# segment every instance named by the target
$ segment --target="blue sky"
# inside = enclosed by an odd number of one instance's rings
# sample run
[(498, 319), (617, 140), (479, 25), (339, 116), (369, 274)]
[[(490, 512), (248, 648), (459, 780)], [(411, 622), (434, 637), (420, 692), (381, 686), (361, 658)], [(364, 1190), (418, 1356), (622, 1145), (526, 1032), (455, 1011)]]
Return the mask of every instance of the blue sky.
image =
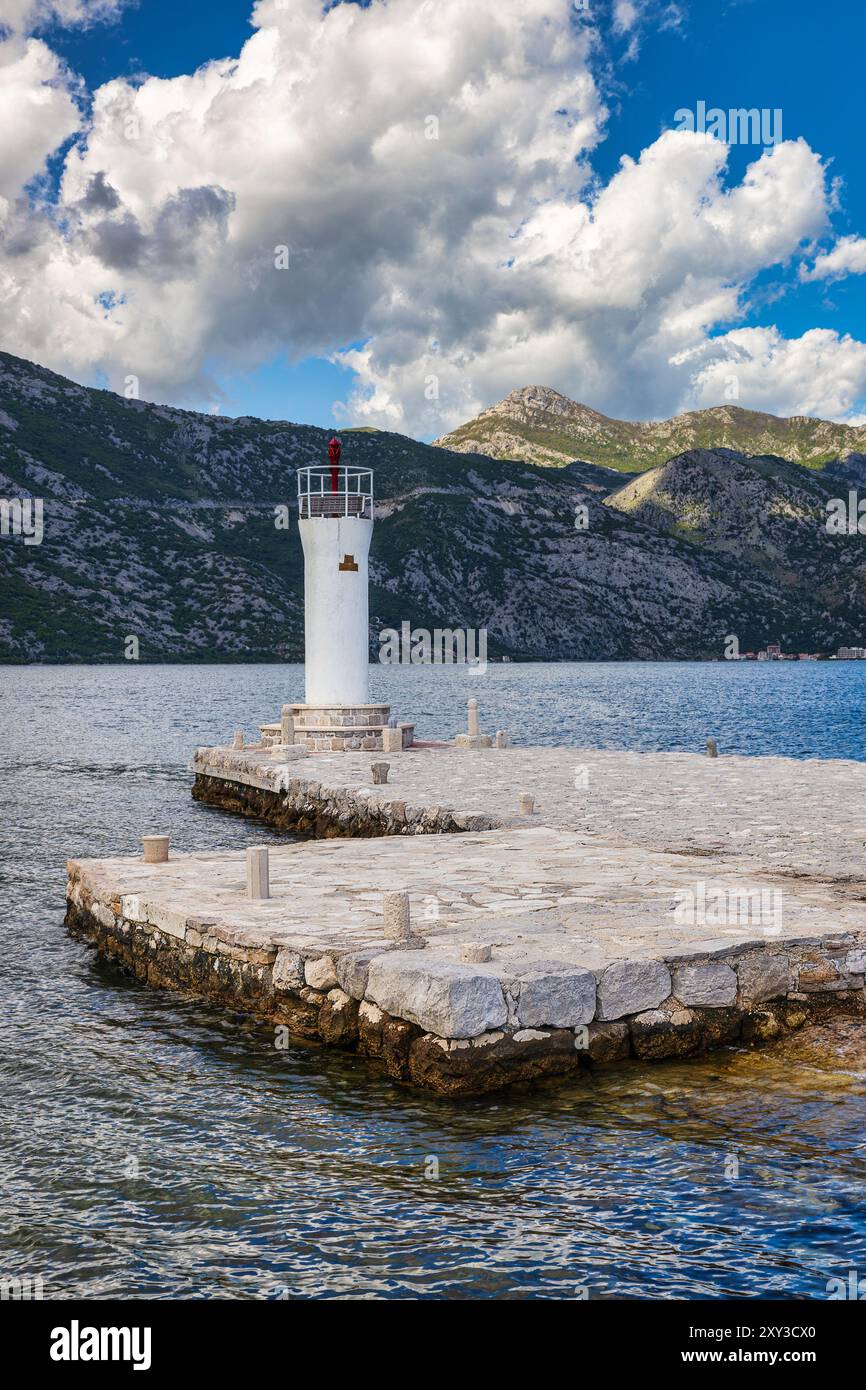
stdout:
[[(613, 25), (613, 1), (592, 0), (586, 20), (600, 37), (587, 61), (608, 115), (588, 162), (595, 180), (581, 190), (584, 199), (615, 177), (623, 155), (635, 160), (674, 123), (674, 112), (703, 100), (707, 106), (781, 108), (785, 141), (803, 140), (829, 167), (828, 180), (835, 181), (832, 235), (824, 236), (825, 251), (837, 237), (866, 235), (866, 168), (862, 156), (862, 74), (866, 21), (863, 7), (829, 0), (820, 5), (801, 0), (680, 0), (679, 4), (641, 0), (633, 24)], [(52, 25), (37, 32), (84, 82), (89, 93), (114, 78), (172, 78), (191, 73), (210, 60), (236, 56), (255, 31), (250, 23), (251, 0), (146, 0), (125, 7), (115, 20), (80, 28)], [(184, 380), (175, 393), (163, 384), (151, 394), (206, 410), (216, 397), (223, 413), (258, 415), (326, 425), (387, 421), (374, 413), (352, 416), (352, 405), (335, 415), (333, 405), (350, 397), (354, 376), (349, 363), (335, 364), (302, 346), (316, 339), (314, 330), (293, 341), (289, 305), (285, 345), (277, 329), (260, 349), (237, 355), (222, 349), (236, 338), (233, 329), (202, 339), (197, 377), (203, 388)], [(718, 317), (707, 330), (709, 340), (735, 328), (773, 326), (788, 340), (817, 328), (866, 340), (866, 274), (803, 283), (791, 259), (750, 269), (748, 294), (735, 315)], [(577, 395), (585, 383), (587, 404), (630, 416), (663, 413), (677, 401), (674, 388), (659, 388), (652, 379), (629, 394), (589, 368), (576, 380), (557, 368), (557, 355), (541, 343), (534, 358), (531, 333), (522, 333), (527, 347), (518, 354), (510, 376), (507, 362), (482, 366), (471, 382), (451, 387), (452, 419), (462, 393), (467, 408), (488, 404), (506, 391), (537, 380)], [(399, 364), (411, 351), (400, 343), (365, 377), (363, 392), (399, 393)], [(371, 331), (361, 311), (324, 350), (361, 349), (368, 333), (376, 341), (388, 339), (390, 321), (380, 315)], [(784, 410), (801, 399), (780, 388), (776, 407), (772, 393), (745, 385), (739, 404)], [(397, 401), (396, 426), (426, 438), (438, 431), (435, 411), (407, 410), (403, 426)], [(725, 176), (728, 186), (739, 183), (760, 149), (733, 146)], [(76, 368), (79, 379), (117, 382), (113, 358), (107, 364)], [(863, 405), (858, 377), (845, 409)], [(463, 340), (454, 346), (454, 359), (465, 361), (469, 350)], [(106, 283), (106, 294), (125, 294), (124, 286)]]

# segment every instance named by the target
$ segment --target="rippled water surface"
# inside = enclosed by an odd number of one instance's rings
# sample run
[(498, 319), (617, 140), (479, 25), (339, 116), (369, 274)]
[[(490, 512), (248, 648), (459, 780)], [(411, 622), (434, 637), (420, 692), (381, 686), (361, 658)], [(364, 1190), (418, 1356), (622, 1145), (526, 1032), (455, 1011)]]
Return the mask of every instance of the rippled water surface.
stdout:
[[(275, 1053), (270, 1031), (188, 999), (146, 989), (103, 963), (62, 929), (65, 858), (135, 852), (147, 831), (168, 829), (178, 850), (241, 846), (271, 833), (191, 802), (189, 749), (276, 715), (282, 700), (301, 698), (302, 674), (298, 667), (124, 667), (0, 669), (6, 769), (0, 835), (3, 935), (0, 957), (0, 1142), (2, 1149), (0, 1277), (43, 1276), (45, 1297), (575, 1297), (588, 1288), (590, 1297), (825, 1297), (828, 1278), (866, 1267), (866, 1052), (858, 1026), (842, 1024), (758, 1053), (727, 1051), (690, 1063), (608, 1069), (564, 1087), (455, 1104), (400, 1091), (350, 1058), (312, 1048)], [(644, 748), (700, 748), (711, 731), (724, 751), (866, 758), (865, 666), (493, 666), (486, 676), (426, 669), (378, 671), (374, 688), (429, 737), (451, 734), (461, 702), (477, 694), (488, 726), (521, 729), (527, 740)]]

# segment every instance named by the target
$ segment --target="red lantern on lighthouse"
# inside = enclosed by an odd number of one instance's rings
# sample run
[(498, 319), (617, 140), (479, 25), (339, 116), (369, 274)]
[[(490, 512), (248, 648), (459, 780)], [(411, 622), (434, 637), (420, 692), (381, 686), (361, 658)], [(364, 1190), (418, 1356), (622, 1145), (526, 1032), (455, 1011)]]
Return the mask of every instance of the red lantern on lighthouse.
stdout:
[(341, 441), (336, 437), (332, 437), (328, 446), (328, 453), (331, 470), (331, 493), (337, 493), (338, 489), (339, 468), (341, 453)]

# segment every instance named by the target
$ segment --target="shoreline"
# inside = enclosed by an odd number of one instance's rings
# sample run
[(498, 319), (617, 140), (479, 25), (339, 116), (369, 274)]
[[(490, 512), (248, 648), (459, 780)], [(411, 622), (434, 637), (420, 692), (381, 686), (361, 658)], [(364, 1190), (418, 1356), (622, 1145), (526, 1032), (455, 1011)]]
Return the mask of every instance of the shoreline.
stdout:
[[(685, 665), (759, 666), (845, 664), (866, 660), (862, 658), (841, 658), (834, 654), (811, 654), (804, 660), (787, 653), (783, 658), (762, 661), (749, 657), (730, 659), (716, 655), (661, 658), (619, 657), (579, 657), (557, 660), (525, 656), (507, 657), (488, 655), (486, 664), (497, 666), (621, 666), (625, 665), (658, 666)], [(303, 653), (294, 658), (265, 655), (258, 657), (246, 653), (235, 657), (228, 654), (217, 657), (203, 657), (195, 661), (165, 656), (153, 659), (141, 658), (132, 661), (110, 657), (87, 660), (77, 657), (61, 660), (15, 662), (0, 654), (0, 666), (17, 669), (116, 666), (122, 668), (134, 667), (265, 666), (304, 666)], [(398, 663), (400, 670), (408, 667), (461, 669), (459, 663), (409, 663)], [(371, 669), (381, 670), (381, 663), (370, 660)], [(467, 670), (473, 670), (471, 663), (465, 663)]]

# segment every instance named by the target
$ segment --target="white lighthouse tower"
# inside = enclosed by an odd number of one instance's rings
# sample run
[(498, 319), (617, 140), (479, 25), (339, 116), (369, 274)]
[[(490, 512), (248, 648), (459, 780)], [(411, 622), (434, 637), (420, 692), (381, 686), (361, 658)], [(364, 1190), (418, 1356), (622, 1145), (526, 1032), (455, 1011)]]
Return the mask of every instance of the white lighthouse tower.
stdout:
[(368, 560), (373, 528), (373, 475), (370, 469), (342, 465), (340, 441), (332, 439), (329, 446), (329, 464), (298, 469), (299, 528), (304, 554), (305, 596), (305, 703), (292, 706), (294, 740), (320, 750), (382, 749), (383, 731), (388, 725), (390, 706), (369, 703), (369, 637)]
[[(373, 476), (371, 470), (341, 466), (336, 462), (329, 467), (309, 467), (298, 470), (299, 528), (304, 554), (305, 590), (305, 696), (308, 707), (366, 706), (369, 696), (369, 649), (368, 560), (373, 528)], [(340, 458), (332, 443), (332, 454)]]

